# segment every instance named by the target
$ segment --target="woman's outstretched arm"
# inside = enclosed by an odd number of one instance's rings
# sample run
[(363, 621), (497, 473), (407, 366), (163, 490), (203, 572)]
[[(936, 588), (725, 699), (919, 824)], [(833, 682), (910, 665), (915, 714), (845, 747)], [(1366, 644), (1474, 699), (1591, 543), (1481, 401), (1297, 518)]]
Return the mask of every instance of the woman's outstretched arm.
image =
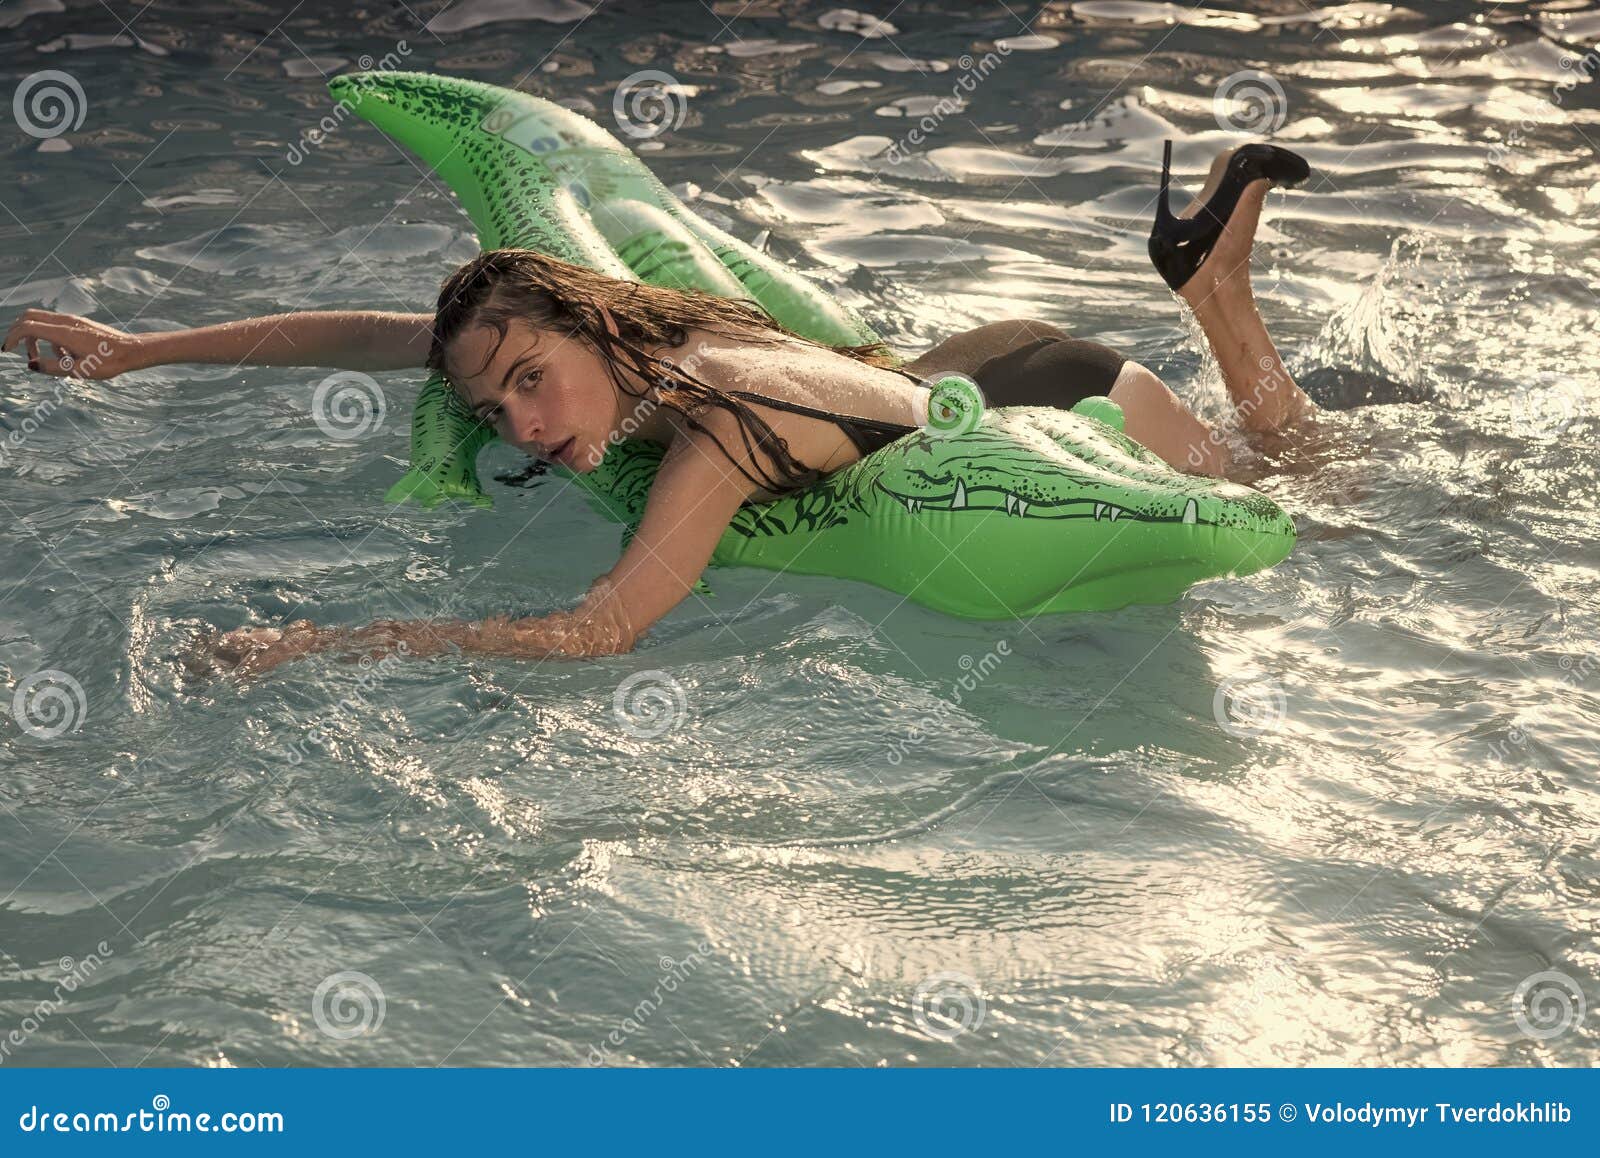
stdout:
[[(588, 657), (628, 652), (643, 633), (691, 592), (734, 514), (756, 488), (706, 434), (696, 432), (679, 437), (664, 455), (638, 530), (614, 568), (594, 583), (583, 601), (572, 611), (522, 619), (383, 621), (358, 630), (318, 628), (303, 620), (282, 629), (241, 629), (204, 643), (192, 668), (204, 669), (213, 660), (244, 675), (256, 674), (302, 655), (331, 651), (356, 658), (425, 657), (448, 652), (513, 658)], [(701, 420), (722, 445), (739, 454), (742, 442), (732, 415), (716, 410)]]
[[(127, 371), (174, 363), (292, 366), (311, 366), (371, 371), (423, 366), (431, 343), (432, 315), (355, 311), (312, 311), (248, 318), (199, 328), (131, 334), (79, 316), (29, 309), (13, 324), (0, 346), (4, 351), (25, 350), (31, 369), (47, 374), (103, 380)], [(53, 354), (41, 349), (41, 344), (53, 348)]]

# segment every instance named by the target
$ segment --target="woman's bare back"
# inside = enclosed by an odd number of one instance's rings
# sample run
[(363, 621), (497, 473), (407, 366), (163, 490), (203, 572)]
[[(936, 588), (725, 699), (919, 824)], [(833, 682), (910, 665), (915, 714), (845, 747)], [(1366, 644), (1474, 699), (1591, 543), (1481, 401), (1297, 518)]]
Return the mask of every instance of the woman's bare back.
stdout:
[[(775, 341), (756, 343), (697, 331), (670, 355), (676, 363), (721, 390), (757, 395), (853, 418), (914, 427), (925, 421), (928, 390), (903, 374), (869, 364), (827, 348), (777, 335)], [(860, 460), (861, 452), (836, 422), (746, 400), (787, 444), (793, 457), (826, 475)], [(760, 502), (779, 496), (765, 491), (753, 497)]]

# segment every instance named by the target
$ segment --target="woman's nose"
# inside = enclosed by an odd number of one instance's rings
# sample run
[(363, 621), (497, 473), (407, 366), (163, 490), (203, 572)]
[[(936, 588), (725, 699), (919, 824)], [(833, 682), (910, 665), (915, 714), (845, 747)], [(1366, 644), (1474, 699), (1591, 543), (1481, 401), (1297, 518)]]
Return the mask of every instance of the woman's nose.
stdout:
[(525, 399), (508, 399), (502, 405), (502, 436), (512, 443), (537, 443), (543, 432), (543, 424), (535, 404)]

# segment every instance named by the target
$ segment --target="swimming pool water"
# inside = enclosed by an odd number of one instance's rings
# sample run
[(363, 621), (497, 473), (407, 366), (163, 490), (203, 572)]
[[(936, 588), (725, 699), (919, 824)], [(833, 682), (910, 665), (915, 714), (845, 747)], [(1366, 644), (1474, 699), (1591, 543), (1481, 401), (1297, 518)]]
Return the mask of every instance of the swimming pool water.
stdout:
[[(1177, 605), (1001, 624), (961, 622), (848, 582), (726, 570), (626, 656), (583, 662), (302, 663), (248, 684), (184, 682), (179, 657), (202, 627), (536, 612), (572, 601), (615, 557), (618, 536), (561, 483), (492, 488), (495, 510), (388, 508), (380, 496), (403, 468), (416, 373), (375, 374), (384, 413), (318, 410), (323, 370), (169, 366), (65, 388), (3, 358), (0, 656), (11, 711), (0, 717), (0, 1033), (22, 1033), (0, 1062), (39, 1065), (571, 1064), (862, 1065), (1591, 1064), (1596, 1054), (1600, 698), (1596, 384), (1596, 9), (1572, 4), (1246, 4), (879, 5), (870, 19), (827, 4), (462, 0), (331, 17), (318, 6), (134, 8), (32, 4), (0, 13), (5, 91), (57, 69), (82, 88), (82, 124), (59, 136), (10, 134), (0, 259), (6, 320), (33, 304), (147, 330), (299, 308), (425, 309), (474, 238), (445, 186), (355, 117), (308, 138), (331, 109), (321, 75), (390, 60), (577, 101), (610, 128), (617, 89), (642, 70), (670, 75), (640, 154), (698, 210), (816, 274), (909, 352), (988, 319), (1034, 315), (1126, 348), (1212, 416), (1226, 396), (1143, 254), (1163, 136), (1192, 190), (1214, 151), (1262, 126), (1312, 161), (1309, 187), (1272, 196), (1258, 249), (1257, 296), (1292, 370), (1360, 369), (1426, 392), (1430, 401), (1330, 410), (1321, 442), (1259, 463), (1260, 485), (1297, 518), (1301, 545), (1270, 573), (1202, 584)], [(502, 446), (485, 456), (485, 477), (521, 466)]]

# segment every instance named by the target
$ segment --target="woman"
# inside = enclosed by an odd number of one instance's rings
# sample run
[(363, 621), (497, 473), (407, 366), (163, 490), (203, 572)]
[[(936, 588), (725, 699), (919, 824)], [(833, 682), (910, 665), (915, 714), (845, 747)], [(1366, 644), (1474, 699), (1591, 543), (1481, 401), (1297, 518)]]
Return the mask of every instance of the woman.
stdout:
[[(1180, 470), (1223, 476), (1231, 465), (1222, 436), (1191, 413), (1154, 374), (1103, 346), (1071, 339), (1041, 322), (998, 323), (953, 337), (898, 370), (883, 347), (829, 348), (799, 339), (745, 304), (614, 280), (526, 250), (483, 253), (446, 280), (435, 316), (357, 313), (291, 314), (170, 333), (128, 335), (84, 319), (29, 310), (11, 329), (0, 348), (24, 347), (35, 371), (101, 378), (134, 368), (173, 362), (306, 365), (382, 371), (424, 364), (444, 374), (466, 407), (513, 446), (578, 471), (592, 470), (621, 431), (667, 446), (638, 529), (619, 560), (573, 611), (519, 620), (383, 622), (353, 632), (294, 622), (284, 629), (240, 629), (206, 643), (209, 657), (249, 674), (313, 651), (433, 655), (452, 648), (475, 654), (525, 657), (606, 655), (624, 651), (691, 591), (738, 507), (809, 485), (921, 425), (928, 408), (923, 375), (955, 371), (972, 375), (992, 405), (1072, 405), (1082, 397), (1106, 393), (1124, 409), (1126, 432)], [(1286, 431), (1315, 411), (1286, 373), (1255, 306), (1248, 276), (1251, 243), (1268, 188), (1305, 178), (1305, 162), (1281, 149), (1255, 144), (1218, 156), (1202, 194), (1177, 218), (1166, 209), (1169, 145), (1150, 254), (1165, 279), (1187, 302), (1207, 336), (1245, 430)]]

